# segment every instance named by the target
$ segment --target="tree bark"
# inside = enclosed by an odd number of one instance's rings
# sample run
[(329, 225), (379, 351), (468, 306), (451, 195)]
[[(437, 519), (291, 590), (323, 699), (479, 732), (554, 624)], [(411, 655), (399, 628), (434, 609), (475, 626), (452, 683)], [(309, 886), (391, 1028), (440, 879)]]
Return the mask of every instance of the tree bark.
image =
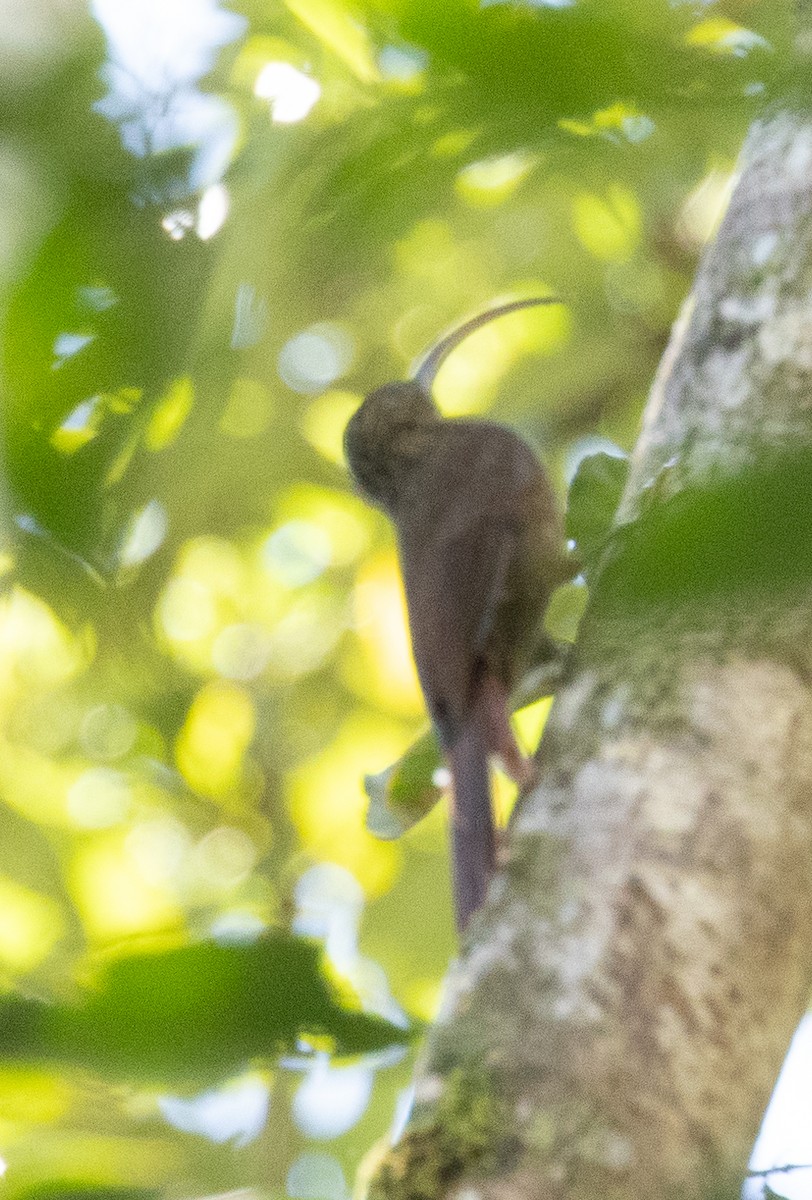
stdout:
[(806, 453), (812, 445), (812, 116), (786, 110), (758, 123), (747, 138), (737, 187), (715, 242), (708, 250), (653, 387), (612, 544), (591, 595), (569, 679), (556, 700), (540, 750), (538, 784), (520, 803), (509, 828), (508, 855), (450, 976), (443, 1013), (429, 1039), (407, 1130), (378, 1166), (368, 1188), (374, 1200), (561, 1200), (737, 1196), (755, 1135), (792, 1034), (807, 1003), (812, 972), (812, 483)]

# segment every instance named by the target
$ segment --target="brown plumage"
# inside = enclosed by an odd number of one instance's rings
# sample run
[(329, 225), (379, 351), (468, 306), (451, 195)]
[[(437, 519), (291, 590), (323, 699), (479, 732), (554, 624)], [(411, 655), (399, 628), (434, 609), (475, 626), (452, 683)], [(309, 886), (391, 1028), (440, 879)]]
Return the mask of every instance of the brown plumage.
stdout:
[(474, 328), (514, 308), (557, 301), (548, 298), (491, 309), (455, 331), (432, 352), (411, 382), (389, 384), (371, 393), (351, 419), (344, 437), (349, 468), (362, 491), (391, 517), (396, 530), (415, 661), (429, 712), (452, 769), (454, 799), (453, 826), (454, 886), (458, 926), (462, 930), (483, 899), (495, 857), (487, 756), (495, 753), (518, 782), (526, 782), (529, 769), (516, 744), (509, 723), (508, 694), (528, 664), (552, 590), (574, 572), (565, 552), (563, 525), (547, 475), (530, 447), (516, 433), (493, 422), (442, 418), (431, 399), (431, 383), (441, 360)]

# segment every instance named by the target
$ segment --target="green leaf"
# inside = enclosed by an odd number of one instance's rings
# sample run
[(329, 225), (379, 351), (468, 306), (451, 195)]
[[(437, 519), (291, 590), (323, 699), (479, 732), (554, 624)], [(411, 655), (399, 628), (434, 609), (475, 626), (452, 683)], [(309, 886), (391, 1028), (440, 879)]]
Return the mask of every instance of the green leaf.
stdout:
[(88, 989), (83, 1004), (52, 1005), (11, 995), (0, 1001), (0, 1059), (67, 1062), (116, 1079), (196, 1082), (227, 1077), (250, 1063), (292, 1050), (301, 1038), (325, 1039), (335, 1054), (354, 1055), (408, 1042), (415, 1031), (398, 1027), (380, 1017), (353, 1010), (324, 973), (317, 946), (283, 932), (273, 932), (248, 945), (203, 942), (158, 953), (146, 953), (116, 960), (105, 967), (95, 990)]
[(586, 577), (594, 570), (597, 556), (608, 537), (628, 473), (628, 459), (602, 451), (584, 458), (579, 465), (568, 492), (566, 523), (566, 535), (575, 541)]
[(428, 730), (406, 752), (398, 761), (377, 775), (368, 775), (363, 779), (369, 802), (366, 821), (369, 832), (383, 841), (399, 838), (427, 814), (441, 798), (444, 790), (435, 783), (436, 772), (442, 765), (442, 756), (434, 731)]
[(690, 45), (686, 37), (696, 18), (689, 6), (613, 3), (602, 0), (582, 0), (576, 5), (540, 7), (518, 0), (476, 5), (468, 0), (448, 0), (442, 5), (427, 5), (419, 0), (395, 0), (402, 36), (430, 53), (433, 70), (454, 71), (458, 79), (478, 84), (471, 99), (485, 112), (499, 105), (513, 111), (535, 104), (548, 119), (585, 113), (630, 99), (654, 110), (675, 102), (710, 105), (740, 97), (752, 78), (768, 78), (778, 70), (766, 42), (757, 38), (747, 55), (714, 55), (709, 47)]
[[(631, 611), (639, 606), (683, 604), (687, 599), (726, 595), (740, 597), (752, 589), (774, 589), (808, 579), (812, 573), (812, 455), (803, 447), (800, 452), (779, 454), (735, 474), (718, 475), (702, 486), (685, 487), (663, 500), (660, 474), (652, 485), (653, 497), (637, 520), (620, 527), (614, 534), (602, 572), (599, 602), (602, 611)], [(676, 486), (677, 474), (672, 470), (671, 486)]]

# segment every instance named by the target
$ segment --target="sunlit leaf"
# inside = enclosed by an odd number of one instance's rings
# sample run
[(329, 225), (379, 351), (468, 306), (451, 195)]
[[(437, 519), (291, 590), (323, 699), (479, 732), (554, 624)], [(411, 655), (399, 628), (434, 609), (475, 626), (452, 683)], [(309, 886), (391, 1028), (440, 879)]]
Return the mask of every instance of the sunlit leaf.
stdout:
[(149, 449), (155, 451), (162, 450), (173, 442), (180, 432), (191, 410), (194, 400), (194, 391), (192, 381), (186, 376), (174, 381), (153, 411), (146, 429), (146, 444)]
[(369, 82), (379, 78), (366, 32), (349, 7), (340, 0), (285, 0), (288, 9), (337, 55), (341, 58), (362, 81)]

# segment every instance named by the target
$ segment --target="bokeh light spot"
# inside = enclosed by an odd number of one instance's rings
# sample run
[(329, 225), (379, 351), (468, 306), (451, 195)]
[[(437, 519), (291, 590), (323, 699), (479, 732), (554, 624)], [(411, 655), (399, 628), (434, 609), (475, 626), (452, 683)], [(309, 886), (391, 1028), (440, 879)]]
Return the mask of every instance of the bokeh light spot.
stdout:
[(243, 831), (235, 827), (221, 826), (207, 833), (192, 852), (191, 868), (207, 886), (216, 890), (233, 888), (249, 875), (257, 860), (258, 854), (254, 841)]
[(330, 1064), (326, 1057), (320, 1057), (295, 1093), (292, 1106), (293, 1118), (302, 1132), (315, 1139), (332, 1139), (349, 1131), (363, 1115), (371, 1098), (374, 1075), (372, 1068), (359, 1064), (337, 1067)]
[(101, 829), (120, 823), (128, 814), (131, 802), (131, 787), (127, 776), (121, 772), (108, 767), (95, 767), (84, 771), (69, 789), (67, 795), (67, 811), (71, 822), (83, 829)]
[(47, 1071), (35, 1068), (7, 1068), (0, 1070), (0, 1121), (39, 1124), (49, 1124), (57, 1121), (65, 1114), (74, 1098), (74, 1089), (67, 1080)]
[(313, 595), (299, 600), (271, 630), (268, 643), (268, 672), (281, 680), (296, 679), (318, 668), (334, 648), (344, 628), (343, 613), (335, 601)]
[(158, 886), (144, 874), (141, 864), (130, 852), (126, 837), (115, 834), (100, 835), (76, 852), (70, 867), (70, 883), (78, 910), (89, 935), (100, 940), (108, 940), (170, 928), (179, 922), (181, 915), (172, 892), (168, 887)]
[(115, 293), (110, 287), (103, 285), (84, 285), (77, 288), (77, 298), (81, 304), (95, 312), (103, 312), (109, 310), (119, 301)]
[(391, 552), (376, 556), (364, 565), (359, 575), (354, 595), (355, 628), (361, 660), (348, 656), (344, 664), (345, 677), (354, 689), (363, 697), (409, 715), (416, 715), (425, 711), (411, 651), (405, 602), (396, 555)]
[(264, 669), (268, 661), (270, 653), (268, 632), (258, 625), (245, 623), (226, 626), (217, 636), (212, 647), (212, 664), (222, 677), (238, 680), (248, 680), (256, 678)]
[(89, 757), (99, 760), (111, 761), (121, 758), (131, 750), (137, 734), (137, 727), (134, 719), (127, 709), (119, 704), (110, 703), (95, 706), (87, 712), (82, 721), (80, 732), (81, 745)]
[(74, 676), (84, 663), (85, 653), (79, 640), (74, 638), (45, 602), (22, 589), (15, 587), (0, 600), (0, 691), (16, 682), (25, 687), (54, 687)]
[(176, 641), (195, 641), (208, 635), (213, 631), (216, 621), (216, 606), (210, 590), (201, 583), (193, 579), (183, 577), (170, 580), (161, 597), (158, 610), (161, 624), (168, 637)]
[(400, 868), (401, 852), (398, 842), (382, 842), (372, 837), (365, 828), (367, 801), (362, 784), (364, 774), (385, 768), (407, 748), (411, 731), (385, 722), (380, 715), (368, 716), (359, 713), (349, 717), (333, 740), (323, 751), (301, 764), (288, 778), (291, 814), (305, 847), (317, 858), (343, 866), (354, 875), (369, 896), (380, 895), (390, 888)]
[(178, 767), (190, 786), (202, 795), (217, 797), (226, 794), (239, 780), (244, 756), (254, 734), (254, 706), (247, 693), (231, 683), (211, 683), (201, 689), (192, 703), (177, 741), (175, 753)]
[(290, 124), (303, 120), (310, 112), (321, 96), (321, 88), (316, 80), (293, 67), (289, 62), (273, 61), (266, 64), (259, 73), (254, 86), (254, 92), (259, 98), (268, 100), (272, 122), (279, 124)]
[(208, 240), (212, 237), (221, 229), (227, 218), (230, 205), (230, 200), (228, 191), (224, 185), (218, 183), (211, 186), (204, 191), (198, 206), (196, 230), (198, 237), (202, 240)]
[(389, 45), (382, 48), (378, 55), (378, 67), (383, 80), (414, 90), (421, 82), (429, 61), (428, 54), (418, 47)]
[(94, 334), (62, 333), (56, 337), (53, 347), (54, 359), (52, 366), (55, 370), (59, 368), (85, 348), (94, 340)]
[(442, 998), (442, 982), (435, 978), (417, 977), (411, 981), (406, 990), (404, 998), (408, 1011), (418, 1018), (428, 1022), (434, 1021), (438, 1015)]
[(278, 361), (279, 376), (286, 385), (294, 391), (305, 394), (318, 392), (328, 387), (336, 380), (347, 373), (353, 362), (355, 351), (353, 340), (347, 331), (334, 324), (323, 322), (311, 326), (289, 339), (281, 349)]
[(513, 721), (521, 744), (528, 753), (533, 753), (540, 739), (552, 705), (552, 697), (546, 697), (534, 703), (526, 706), (514, 714)]
[(498, 156), (472, 163), (462, 169), (457, 177), (456, 189), (461, 198), (474, 207), (488, 207), (500, 204), (512, 196), (534, 167), (536, 158), (522, 151)]
[(329, 537), (324, 529), (313, 523), (301, 520), (290, 520), (269, 536), (264, 545), (262, 556), (264, 565), (277, 581), (293, 588), (312, 582), (320, 576), (330, 563), (332, 550)]
[(161, 220), (161, 227), (171, 240), (180, 242), (195, 225), (195, 215), (190, 209), (176, 209), (167, 213)]
[(304, 520), (319, 528), (329, 540), (331, 565), (348, 566), (357, 560), (368, 548), (370, 541), (370, 525), (374, 518), (369, 506), (358, 497), (343, 491), (306, 484), (296, 484), (286, 490), (281, 497), (276, 510), (281, 520)]
[(227, 540), (211, 537), (202, 537), (191, 540), (185, 544), (181, 553), (178, 568), (179, 575), (193, 580), (208, 588), (215, 594), (236, 596), (242, 593), (246, 585), (245, 572), (239, 550)]
[(229, 910), (221, 913), (212, 921), (210, 928), (211, 937), (221, 944), (229, 945), (252, 944), (268, 929), (267, 921), (257, 913), (242, 908)]
[(348, 870), (333, 863), (319, 863), (305, 871), (298, 879), (294, 891), (297, 912), (293, 926), (295, 931), (305, 936), (321, 938), (326, 944), (327, 952), (339, 970), (344, 970), (347, 964), (340, 961), (341, 954), (334, 954), (337, 941), (353, 956), (357, 956), (357, 938), (358, 928), (365, 901), (363, 889), (353, 874)]
[(80, 449), (96, 436), (100, 428), (102, 413), (101, 397), (97, 395), (82, 402), (73, 409), (51, 436), (51, 444), (62, 453), (71, 454)]
[(699, 22), (686, 35), (685, 40), (688, 45), (704, 49), (720, 55), (728, 55), (736, 57), (744, 57), (755, 48), (768, 48), (769, 44), (766, 39), (752, 30), (743, 27), (723, 16), (715, 16)]
[(307, 1151), (298, 1156), (291, 1165), (288, 1171), (285, 1185), (287, 1194), (293, 1200), (347, 1200), (349, 1192), (341, 1165), (337, 1158), (330, 1154)]
[(125, 844), (127, 854), (136, 865), (139, 872), (147, 882), (157, 886), (163, 886), (179, 876), (185, 859), (192, 846), (192, 840), (188, 830), (176, 819), (166, 814), (137, 823), (127, 834)]
[(360, 404), (362, 399), (360, 395), (351, 392), (331, 390), (318, 397), (310, 406), (304, 415), (302, 425), (304, 435), (311, 446), (328, 461), (339, 464), (344, 462), (343, 445), (344, 430), (348, 421)]
[(158, 1097), (158, 1107), (167, 1122), (183, 1132), (199, 1134), (218, 1144), (230, 1141), (237, 1147), (245, 1146), (257, 1137), (264, 1127), (267, 1119), (270, 1099), (267, 1083), (257, 1076), (247, 1076), (234, 1081), (219, 1089), (208, 1091), (192, 1098), (169, 1096)]
[(162, 544), (168, 529), (168, 514), (163, 504), (158, 499), (153, 499), (132, 516), (127, 526), (119, 553), (119, 561), (124, 568), (138, 565), (150, 558)]
[(476, 133), (472, 130), (452, 130), (441, 135), (430, 147), (430, 153), (433, 157), (442, 158), (451, 158), (456, 157), (466, 151), (476, 139)]
[(59, 907), (55, 901), (8, 878), (0, 876), (0, 959), (11, 969), (23, 972), (30, 971), (45, 959), (63, 933), (62, 915)]

